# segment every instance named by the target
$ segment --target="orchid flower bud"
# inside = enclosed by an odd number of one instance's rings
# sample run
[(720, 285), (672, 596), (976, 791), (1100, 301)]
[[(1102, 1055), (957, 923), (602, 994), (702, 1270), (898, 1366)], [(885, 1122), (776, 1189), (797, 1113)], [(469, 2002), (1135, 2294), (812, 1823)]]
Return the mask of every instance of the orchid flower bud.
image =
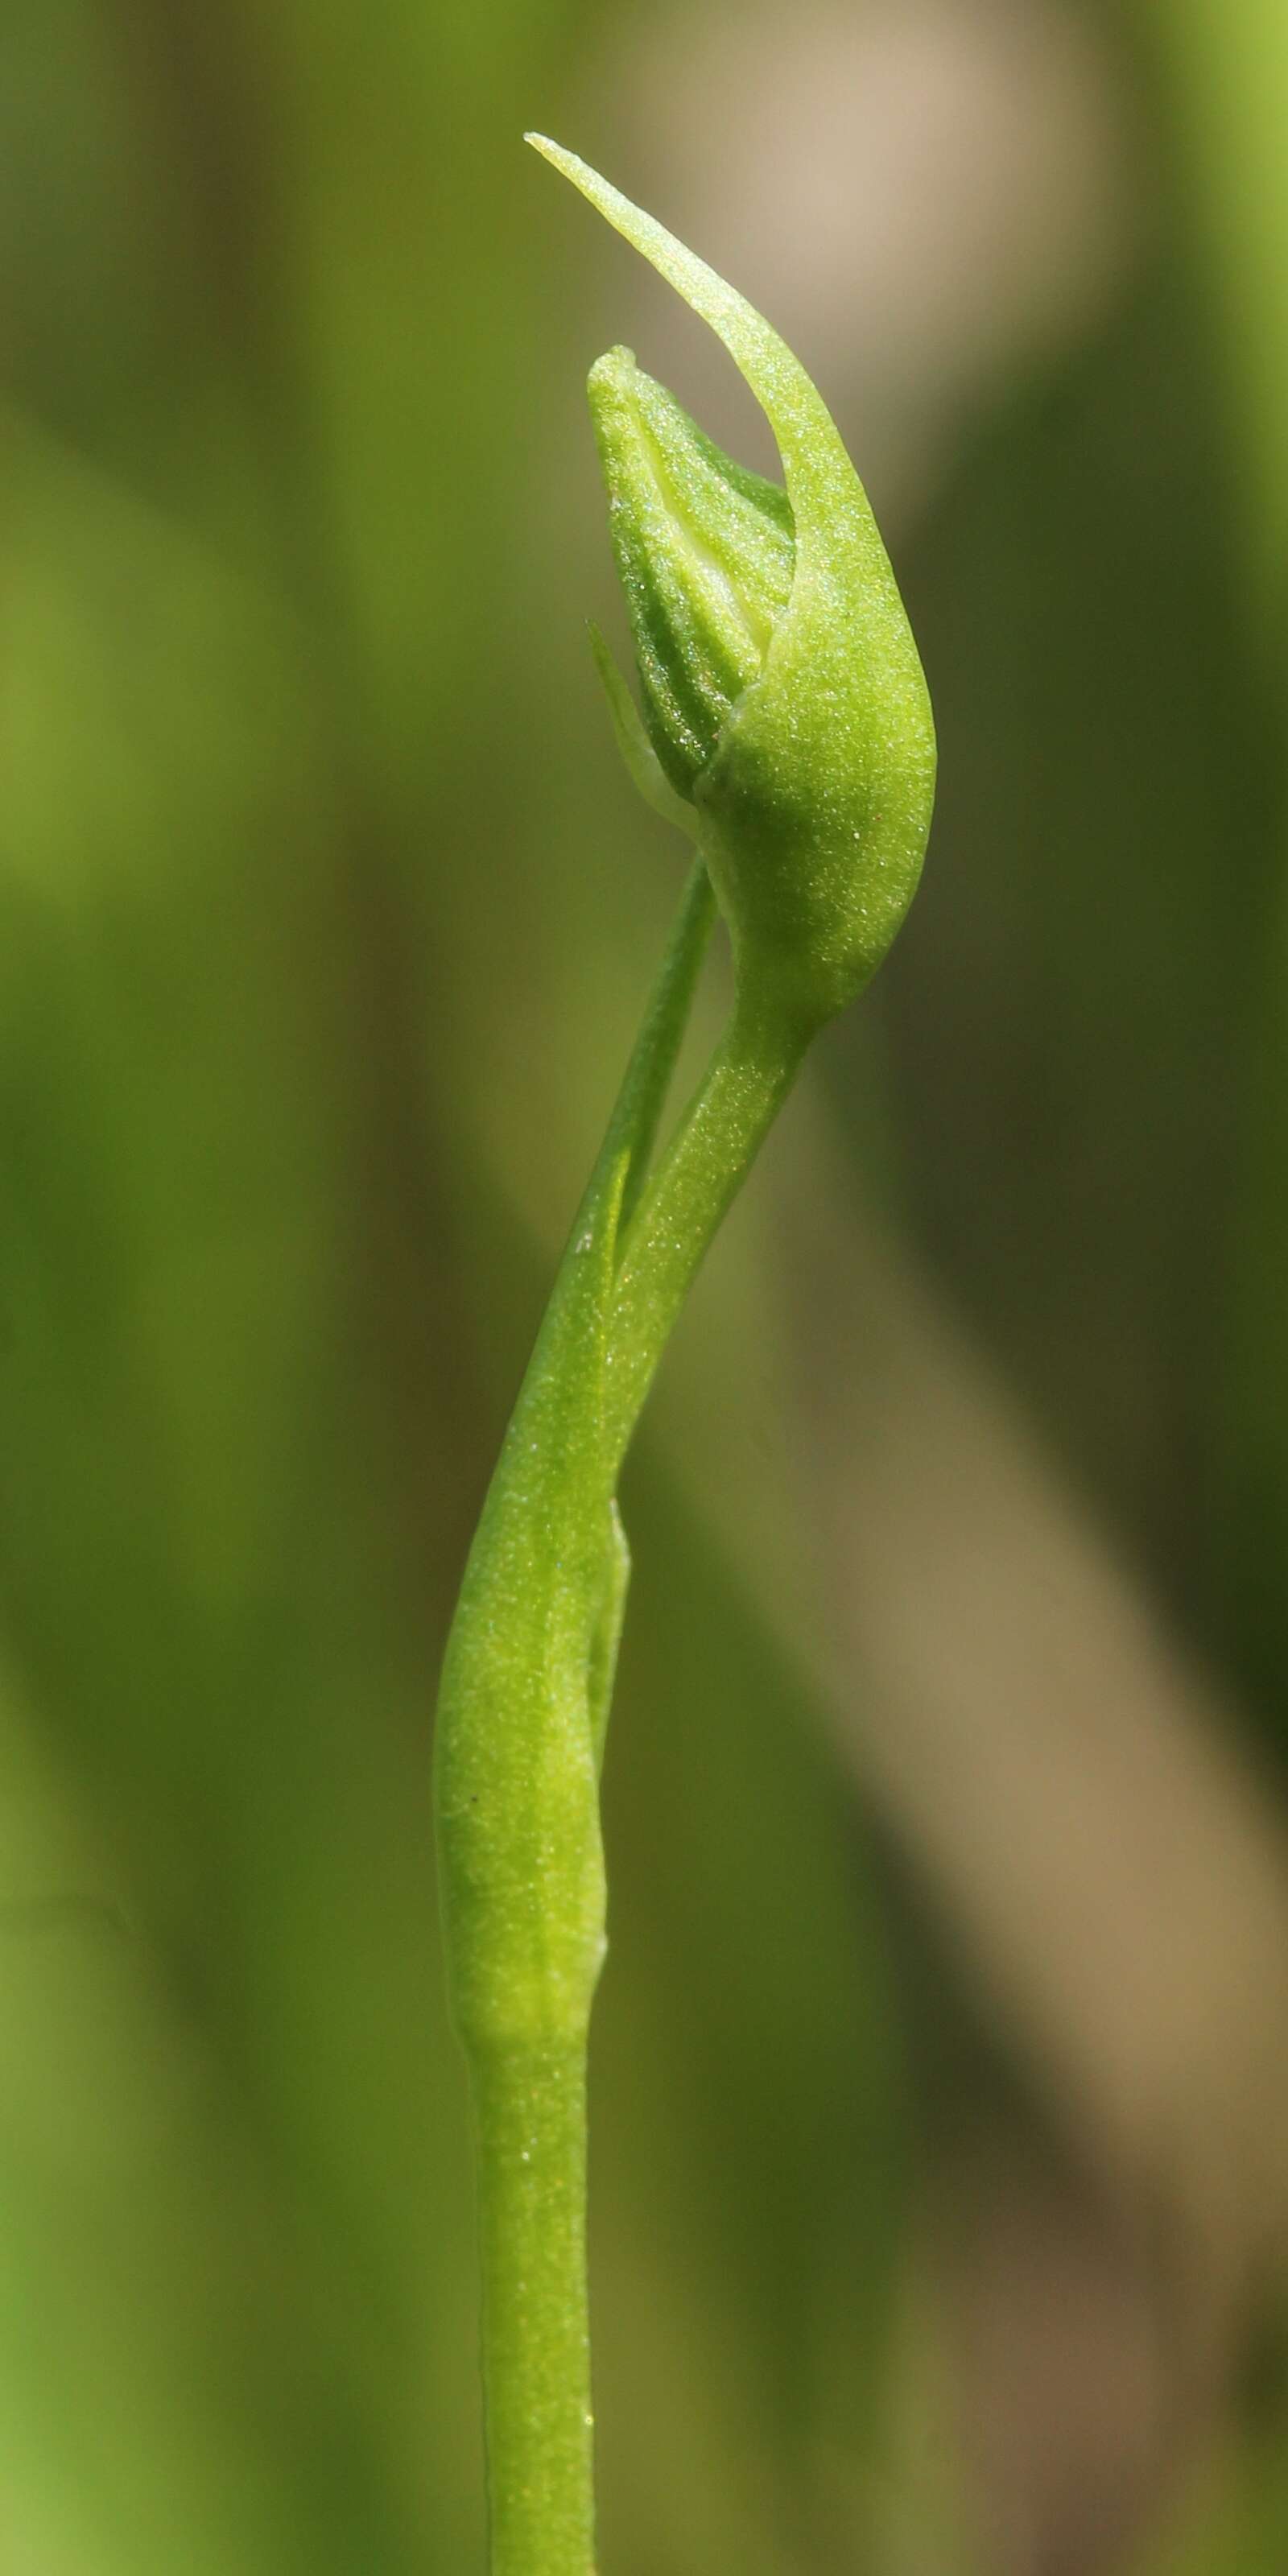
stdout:
[(618, 348), (601, 359), (591, 371), (588, 392), (610, 504), (610, 533), (635, 641), (646, 727), (662, 768), (681, 797), (692, 799), (698, 777), (710, 762), (733, 706), (763, 668), (770, 638), (790, 598), (795, 552), (791, 512), (782, 488), (740, 468), (709, 441), (669, 392), (640, 369), (631, 352)]
[(780, 450), (785, 487), (768, 484), (724, 456), (625, 350), (613, 351), (592, 370), (589, 396), (608, 489), (613, 544), (635, 640), (648, 740), (669, 785), (695, 809), (698, 842), (730, 930), (740, 988), (805, 1033), (846, 1005), (882, 963), (920, 879), (933, 804), (936, 747), (928, 693), (908, 621), (864, 491), (820, 395), (784, 343), (744, 299), (640, 209), (563, 148), (535, 135), (530, 140), (662, 274), (723, 341), (766, 414)]

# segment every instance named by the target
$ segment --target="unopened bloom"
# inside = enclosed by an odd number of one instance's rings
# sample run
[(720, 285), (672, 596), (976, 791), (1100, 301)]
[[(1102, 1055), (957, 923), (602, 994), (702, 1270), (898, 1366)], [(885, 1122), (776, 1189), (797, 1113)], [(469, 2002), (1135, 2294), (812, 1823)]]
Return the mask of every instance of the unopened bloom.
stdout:
[(536, 136), (531, 138), (722, 338), (771, 422), (784, 468), (781, 489), (731, 462), (624, 350), (613, 351), (591, 371), (590, 398), (609, 495), (613, 544), (633, 630), (648, 738), (669, 785), (695, 809), (698, 839), (731, 934), (739, 979), (802, 1031), (821, 1024), (858, 992), (886, 955), (916, 889), (929, 833), (936, 751), (928, 692), (902, 602), (862, 486), (822, 399), (783, 341), (730, 286), (574, 156)]
[(795, 562), (793, 518), (783, 489), (739, 467), (710, 441), (669, 392), (639, 368), (631, 351), (618, 347), (591, 369), (588, 392), (610, 505), (610, 533), (634, 637), (648, 733), (660, 763), (677, 792), (690, 800), (737, 700), (762, 670), (774, 630), (789, 601)]

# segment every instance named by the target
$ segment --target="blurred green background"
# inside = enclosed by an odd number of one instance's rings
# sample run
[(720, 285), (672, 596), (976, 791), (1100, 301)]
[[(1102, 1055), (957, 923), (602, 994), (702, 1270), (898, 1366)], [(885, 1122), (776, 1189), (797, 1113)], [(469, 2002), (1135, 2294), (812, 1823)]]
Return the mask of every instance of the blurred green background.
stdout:
[(638, 1567), (606, 1784), (613, 1942), (595, 2025), (592, 2238), (605, 2576), (1276, 2576), (1288, 2555), (1288, 954), (1284, 785), (1288, 443), (1288, 15), (1280, 0), (688, 0), (11, 1), (1, 38), (0, 725), (0, 2568), (6, 2576), (483, 2576), (484, 2545), (465, 2088), (440, 1995), (427, 1778), (436, 1665), (474, 1514), (684, 865), (619, 774), (584, 641), (588, 615), (622, 638), (582, 384), (596, 354), (625, 338), (723, 442), (764, 467), (764, 431), (716, 348), (518, 140), (553, 131), (657, 211), (776, 320), (832, 403), (882, 519), (921, 641), (941, 726), (942, 795), (924, 892), (879, 986), (827, 1043), (698, 1288), (624, 1493)]

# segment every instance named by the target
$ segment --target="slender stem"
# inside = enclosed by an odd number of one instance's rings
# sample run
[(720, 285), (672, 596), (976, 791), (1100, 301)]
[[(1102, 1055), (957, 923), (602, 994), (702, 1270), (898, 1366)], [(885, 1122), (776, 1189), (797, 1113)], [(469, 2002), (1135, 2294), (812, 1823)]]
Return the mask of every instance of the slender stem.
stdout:
[[(585, 2229), (587, 2037), (602, 1940), (603, 1886), (595, 1774), (628, 1565), (619, 1527), (610, 1517), (615, 1472), (685, 1292), (797, 1071), (807, 1037), (741, 992), (705, 1078), (653, 1174), (646, 1170), (712, 919), (711, 891), (700, 867), (690, 881), (559, 1276), (470, 1559), (444, 1673), (437, 1766), (444, 1914), (454, 2010), (469, 2062), (476, 2133), (492, 2576), (593, 2576), (593, 2472)], [(607, 1255), (622, 1178), (636, 1202), (594, 1307), (585, 1303), (596, 1242)]]
[(583, 2039), (474, 2058), (472, 2080), (478, 2164), (492, 2576), (593, 2576), (594, 2554), (591, 2408), (585, 2229), (586, 2119), (586, 2051)]
[(677, 915), (620, 1088), (601, 1151), (600, 1164), (610, 1161), (626, 1145), (630, 1159), (618, 1225), (625, 1227), (639, 1199), (714, 920), (715, 901), (705, 863), (698, 858), (690, 871)]
[(621, 1249), (609, 1343), (608, 1415), (611, 1452), (620, 1463), (686, 1292), (799, 1071), (812, 1032), (752, 1005), (740, 990), (726, 1031), (672, 1142), (645, 1190)]
[[(599, 1438), (596, 1360), (605, 1316), (587, 1308), (588, 1258), (621, 1220), (616, 1193), (638, 1198), (715, 914), (705, 867), (693, 869), (567, 1249), (473, 1547), (444, 1670), (437, 1745), (437, 1807), (449, 1992), (469, 2066), (475, 2127), (492, 2576), (592, 2576), (593, 2478), (585, 2237), (586, 2053), (591, 2004), (602, 1945), (603, 1881), (595, 1778), (629, 1564)], [(604, 1599), (586, 1598), (587, 1568), (602, 1541)]]

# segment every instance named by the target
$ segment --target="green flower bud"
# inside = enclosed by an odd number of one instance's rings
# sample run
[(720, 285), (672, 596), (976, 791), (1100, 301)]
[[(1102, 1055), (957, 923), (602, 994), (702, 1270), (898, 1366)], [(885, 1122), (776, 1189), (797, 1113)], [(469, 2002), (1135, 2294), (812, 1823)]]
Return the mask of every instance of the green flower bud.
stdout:
[(610, 504), (610, 532), (635, 641), (647, 730), (662, 767), (678, 794), (691, 800), (699, 774), (708, 766), (733, 706), (761, 671), (774, 629), (788, 603), (796, 558), (791, 512), (783, 489), (739, 467), (709, 440), (671, 395), (638, 367), (631, 352), (618, 348), (591, 369), (588, 392)]
[(613, 542), (636, 644), (648, 737), (667, 782), (695, 808), (699, 842), (732, 937), (740, 987), (802, 1031), (819, 1025), (858, 993), (887, 953), (918, 884), (934, 802), (935, 742), (928, 692), (904, 609), (863, 489), (821, 397), (783, 342), (746, 301), (654, 221), (560, 146), (529, 138), (654, 266), (722, 339), (771, 422), (783, 464), (784, 491), (731, 463), (621, 349), (601, 360), (591, 376), (591, 405), (609, 492)]

